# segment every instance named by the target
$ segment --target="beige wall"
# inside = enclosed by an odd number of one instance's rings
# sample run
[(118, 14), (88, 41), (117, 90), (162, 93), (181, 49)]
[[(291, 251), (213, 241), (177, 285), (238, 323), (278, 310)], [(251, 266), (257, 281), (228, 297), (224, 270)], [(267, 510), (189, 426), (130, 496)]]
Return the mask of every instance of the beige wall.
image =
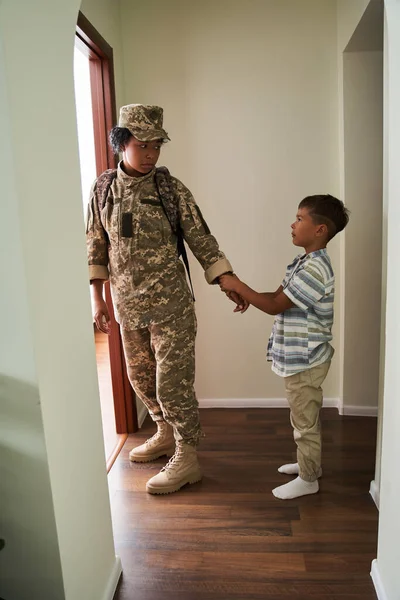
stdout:
[(346, 255), (345, 260), (344, 351), (343, 358), (344, 374), (343, 397), (344, 413), (351, 407), (377, 409), (379, 392), (379, 377), (382, 256), (382, 229), (383, 101), (383, 52), (362, 52), (347, 52), (343, 53), (344, 105), (345, 202), (351, 213), (350, 223), (345, 231)]
[[(287, 264), (298, 251), (291, 245), (290, 228), (299, 200), (307, 194), (332, 192), (339, 194), (338, 155), (336, 34), (336, 5), (334, 1), (304, 0), (267, 1), (263, 0), (186, 3), (175, 0), (153, 0), (143, 3), (122, 0), (121, 7), (126, 95), (126, 102), (160, 103), (165, 109), (165, 123), (173, 141), (163, 150), (162, 161), (191, 188), (212, 230), (240, 276), (260, 292), (275, 289), (280, 285)], [(197, 262), (193, 267), (199, 329), (197, 349), (197, 390), (200, 398), (271, 398), (284, 396), (282, 381), (273, 375), (265, 359), (265, 350), (273, 319), (251, 308), (245, 316), (232, 314), (232, 307), (216, 288), (207, 286)], [(326, 388), (326, 396), (339, 396), (339, 362), (336, 358)], [(337, 273), (339, 268), (339, 242), (334, 240), (330, 250)], [(335, 346), (339, 345), (339, 329), (335, 328)]]
[(370, 2), (370, 0), (337, 0), (338, 37), (338, 49), (340, 53), (343, 53), (360, 21), (362, 16)]
[[(343, 92), (343, 53), (352, 36), (368, 5), (370, 0), (336, 0), (337, 18), (337, 78), (338, 100), (338, 153), (339, 169), (340, 197), (345, 201), (344, 164), (344, 115)], [(343, 404), (344, 372), (345, 315), (344, 307), (346, 298), (345, 291), (346, 233), (340, 237), (339, 243), (340, 247), (339, 300), (341, 310), (336, 325), (339, 329), (340, 333), (340, 345), (338, 349), (339, 367), (339, 392), (341, 404)]]
[[(346, 279), (349, 287), (342, 285), (342, 291), (346, 298), (346, 306), (341, 324), (342, 332), (347, 331), (342, 337), (343, 344), (342, 353), (343, 367), (342, 394), (345, 412), (356, 412), (366, 406), (366, 410), (378, 410), (378, 433), (375, 476), (371, 486), (371, 493), (379, 506), (381, 450), (381, 438), (383, 414), (383, 390), (385, 350), (386, 270), (387, 234), (387, 195), (385, 174), (387, 169), (387, 159), (381, 156), (382, 135), (387, 126), (386, 107), (383, 111), (383, 72), (387, 65), (381, 65), (381, 53), (383, 48), (382, 5), (378, 0), (346, 2), (338, 0), (338, 64), (340, 155), (341, 189), (347, 203), (356, 207), (356, 216), (362, 211), (365, 200), (369, 203), (367, 212), (357, 222), (353, 219), (342, 241), (342, 277)], [(366, 290), (370, 287), (365, 267), (371, 265), (377, 283), (374, 294), (367, 294)], [(344, 100), (346, 96), (348, 136), (344, 137)], [(355, 351), (357, 337), (363, 340), (359, 347), (365, 348), (365, 352)], [(369, 260), (362, 262), (358, 254), (362, 249)], [(353, 118), (349, 119), (349, 111), (353, 111)], [(381, 222), (381, 231), (375, 226)], [(363, 265), (360, 278), (359, 265)], [(345, 143), (346, 147), (346, 172), (345, 167)], [(345, 176), (347, 189), (344, 194)], [(366, 296), (368, 300), (362, 300), (360, 296)], [(380, 265), (378, 261), (381, 254), (382, 258)], [(368, 330), (363, 326), (368, 322)], [(347, 67), (344, 72), (344, 59)]]
[[(2, 141), (1, 180), (5, 193), (2, 197), (2, 212), (6, 225), (6, 251), (0, 254), (0, 264), (5, 276), (0, 297), (3, 326), (0, 338), (1, 420), (6, 412), (7, 437), (2, 436), (2, 456), (7, 456), (6, 500), (0, 507), (5, 523), (6, 545), (0, 557), (14, 579), (6, 581), (3, 597), (18, 600), (35, 597), (51, 600), (59, 599), (111, 600), (113, 583), (118, 575), (119, 564), (115, 557), (111, 525), (91, 317), (80, 185), (73, 82), (73, 57), (74, 31), (79, 5), (78, 0), (4, 0), (0, 5), (1, 80), (0, 113), (8, 124)], [(42, 588), (37, 595), (28, 585), (32, 576)], [(26, 537), (20, 532), (25, 524)]]

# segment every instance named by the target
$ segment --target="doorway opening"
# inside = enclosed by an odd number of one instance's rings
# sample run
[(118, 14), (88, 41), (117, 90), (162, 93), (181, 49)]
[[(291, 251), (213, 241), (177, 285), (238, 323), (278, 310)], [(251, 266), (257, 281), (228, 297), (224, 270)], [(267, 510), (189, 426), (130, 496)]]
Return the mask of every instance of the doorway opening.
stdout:
[[(75, 89), (82, 190), (82, 199), (85, 214), (93, 181), (105, 170), (116, 166), (116, 161), (107, 139), (108, 132), (116, 121), (113, 57), (112, 49), (86, 18), (83, 14), (79, 12), (75, 38), (74, 69)], [(129, 434), (137, 430), (137, 418), (135, 396), (128, 380), (119, 327), (115, 320), (109, 285), (107, 282), (104, 287), (106, 300), (111, 318), (111, 334), (108, 336), (94, 328), (101, 408), (107, 472), (109, 472)]]
[(345, 233), (345, 327), (343, 395), (344, 413), (355, 414), (354, 409), (361, 407), (364, 415), (378, 416), (378, 430), (376, 456), (375, 477), (371, 484), (370, 493), (379, 509), (381, 440), (383, 401), (384, 348), (386, 292), (387, 212), (385, 193), (383, 188), (384, 84), (384, 9), (383, 0), (371, 0), (351, 38), (343, 54), (344, 177), (346, 204), (352, 213), (349, 225)]

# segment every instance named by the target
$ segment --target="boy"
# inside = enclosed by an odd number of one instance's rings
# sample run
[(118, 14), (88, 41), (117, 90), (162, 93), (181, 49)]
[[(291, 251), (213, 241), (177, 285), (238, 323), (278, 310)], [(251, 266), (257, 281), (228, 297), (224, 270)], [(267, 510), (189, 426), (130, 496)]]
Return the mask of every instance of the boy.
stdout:
[(293, 244), (304, 248), (305, 253), (297, 256), (289, 266), (281, 286), (274, 293), (259, 293), (251, 289), (234, 275), (223, 275), (219, 280), (223, 291), (236, 293), (260, 310), (276, 317), (268, 345), (267, 360), (272, 361), (272, 371), (284, 378), (286, 392), (291, 411), (290, 416), (297, 448), (297, 463), (284, 465), (277, 470), (282, 473), (299, 475), (296, 479), (273, 490), (274, 496), (281, 499), (290, 499), (319, 492), (318, 478), (321, 474), (321, 438), (319, 414), (323, 398), (321, 386), (327, 375), (334, 351), (330, 343), (332, 336), (334, 289), (334, 275), (326, 247), (328, 242), (348, 224), (349, 214), (341, 201), (329, 195), (317, 195), (304, 198), (299, 204), (296, 220), (291, 226)]
[[(178, 256), (177, 241), (161, 202), (156, 181), (156, 166), (162, 146), (169, 138), (163, 126), (163, 109), (157, 106), (133, 104), (121, 107), (119, 125), (110, 131), (110, 141), (115, 154), (123, 153), (109, 188), (104, 184), (106, 172), (95, 181), (89, 202), (86, 232), (90, 281), (94, 289), (95, 321), (101, 331), (109, 333), (110, 318), (103, 296), (103, 284), (109, 277), (116, 318), (120, 325), (129, 380), (138, 397), (143, 401), (157, 427), (157, 433), (143, 444), (131, 450), (129, 457), (132, 462), (150, 462), (164, 455), (173, 457), (164, 468), (147, 482), (146, 491), (152, 494), (167, 494), (177, 491), (186, 484), (198, 482), (202, 477), (196, 451), (201, 433), (198, 405), (194, 388), (196, 320), (193, 301), (186, 279), (184, 267)], [(183, 237), (203, 268), (208, 284), (217, 283), (220, 275), (233, 270), (208, 227), (190, 191), (177, 179), (172, 176), (170, 184), (174, 195)], [(235, 312), (244, 312), (249, 305), (234, 294), (229, 296), (237, 305)], [(104, 206), (99, 201), (108, 188)]]

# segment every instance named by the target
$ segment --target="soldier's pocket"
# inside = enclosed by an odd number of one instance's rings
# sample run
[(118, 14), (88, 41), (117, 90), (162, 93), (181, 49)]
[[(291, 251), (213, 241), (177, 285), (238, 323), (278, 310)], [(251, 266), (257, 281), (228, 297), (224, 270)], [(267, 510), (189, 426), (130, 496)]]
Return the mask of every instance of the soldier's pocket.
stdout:
[(162, 207), (160, 204), (152, 203), (142, 203), (141, 205), (139, 230), (138, 233), (138, 246), (142, 249), (155, 249), (166, 244), (166, 236), (164, 219), (166, 218)]
[(114, 204), (110, 203), (107, 203), (103, 210), (104, 211), (104, 215), (102, 219), (104, 226), (109, 238), (111, 246), (119, 245), (120, 233), (121, 208), (119, 202), (114, 202)]

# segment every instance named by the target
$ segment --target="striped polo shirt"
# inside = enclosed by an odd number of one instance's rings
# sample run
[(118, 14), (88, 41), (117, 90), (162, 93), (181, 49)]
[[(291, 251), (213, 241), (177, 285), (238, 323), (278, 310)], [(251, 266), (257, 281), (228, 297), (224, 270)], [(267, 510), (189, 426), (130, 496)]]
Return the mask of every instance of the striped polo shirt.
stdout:
[(297, 256), (293, 262), (288, 266), (285, 277), (282, 283), (283, 292), (296, 306), (276, 315), (268, 345), (267, 360), (272, 361), (272, 370), (279, 376), (286, 377), (305, 370), (331, 360), (334, 350), (330, 344), (332, 337), (331, 331), (334, 313), (333, 309), (334, 293), (334, 274), (326, 248), (317, 251)]

